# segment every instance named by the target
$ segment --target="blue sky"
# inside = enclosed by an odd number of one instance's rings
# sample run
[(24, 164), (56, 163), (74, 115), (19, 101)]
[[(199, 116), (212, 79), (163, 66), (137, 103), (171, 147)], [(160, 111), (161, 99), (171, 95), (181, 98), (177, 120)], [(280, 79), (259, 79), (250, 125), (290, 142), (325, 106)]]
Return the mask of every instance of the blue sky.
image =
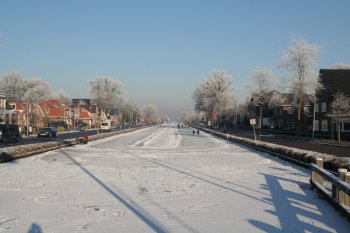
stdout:
[(285, 1), (281, 0), (248, 0), (244, 1), (224, 0), (209, 1), (203, 0), (178, 0), (174, 1), (160, 0), (99, 1), (83, 0), (68, 1), (36, 0), (0, 0), (0, 73), (19, 71), (25, 78), (38, 77), (46, 81), (55, 92), (62, 89), (73, 97), (88, 97), (88, 81), (99, 75), (109, 76), (122, 82), (128, 98), (135, 101), (138, 105), (153, 104), (157, 106), (160, 113), (178, 117), (182, 113), (193, 109), (192, 93), (201, 80), (213, 69), (224, 69), (233, 76), (237, 95), (241, 98), (248, 94), (245, 87), (249, 82), (249, 76), (255, 68), (269, 67), (277, 77), (283, 76), (284, 71), (277, 68), (281, 55), (288, 47), (292, 36), (303, 39), (311, 43), (323, 46), (318, 68), (326, 68), (335, 63), (350, 63), (350, 1), (304, 0)]

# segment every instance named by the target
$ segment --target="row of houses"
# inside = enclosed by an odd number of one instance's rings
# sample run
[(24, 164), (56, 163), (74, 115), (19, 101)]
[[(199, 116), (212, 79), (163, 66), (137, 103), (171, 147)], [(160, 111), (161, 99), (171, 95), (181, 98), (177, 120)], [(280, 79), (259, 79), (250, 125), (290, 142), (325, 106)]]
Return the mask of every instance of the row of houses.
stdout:
[[(303, 134), (309, 134), (314, 133), (317, 137), (330, 138), (335, 138), (338, 130), (331, 105), (336, 94), (340, 92), (349, 97), (350, 97), (350, 69), (321, 69), (319, 72), (319, 81), (322, 85), (322, 88), (316, 92), (316, 102), (313, 100), (314, 96), (306, 96), (304, 106), (301, 113), (301, 120), (300, 129)], [(262, 126), (266, 129), (273, 131), (289, 132), (293, 135), (296, 131), (297, 123), (297, 110), (290, 94), (283, 94), (279, 93), (279, 104), (277, 105), (270, 104), (262, 106), (263, 116)], [(349, 139), (350, 137), (350, 115), (343, 115), (340, 120), (340, 131), (343, 137)], [(256, 114), (260, 116), (259, 113)]]
[[(301, 116), (299, 124), (299, 130), (297, 129), (298, 125), (298, 112), (294, 95), (290, 93), (281, 93), (277, 91), (272, 91), (268, 93), (270, 102), (262, 103), (256, 103), (252, 97), (250, 106), (246, 106), (248, 111), (243, 114), (236, 114), (230, 118), (222, 117), (219, 122), (220, 126), (226, 126), (246, 129), (251, 128), (250, 119), (255, 116), (256, 127), (260, 126), (260, 120), (263, 131), (268, 131), (272, 133), (277, 133), (295, 135), (309, 136), (313, 135), (320, 138), (336, 138), (338, 133), (337, 120), (334, 116), (332, 105), (334, 98), (337, 93), (341, 93), (350, 98), (350, 69), (320, 69), (319, 74), (319, 78), (322, 88), (316, 92), (316, 95), (305, 94), (303, 106), (301, 110)], [(342, 115), (340, 119), (340, 132), (343, 139), (350, 139), (350, 108), (348, 114)], [(253, 108), (253, 111), (249, 108)]]
[[(71, 104), (65, 105), (55, 98), (43, 101), (38, 104), (33, 104), (27, 101), (17, 101), (7, 100), (5, 95), (0, 94), (0, 123), (7, 123), (18, 124), (22, 130), (26, 130), (27, 126), (29, 127), (29, 131), (34, 131), (40, 127), (53, 126), (63, 130), (75, 129), (83, 127), (88, 128), (95, 128), (99, 127), (101, 122), (107, 119), (106, 114), (95, 104), (89, 99), (73, 99)], [(112, 117), (111, 121), (115, 124), (119, 123), (119, 117)]]

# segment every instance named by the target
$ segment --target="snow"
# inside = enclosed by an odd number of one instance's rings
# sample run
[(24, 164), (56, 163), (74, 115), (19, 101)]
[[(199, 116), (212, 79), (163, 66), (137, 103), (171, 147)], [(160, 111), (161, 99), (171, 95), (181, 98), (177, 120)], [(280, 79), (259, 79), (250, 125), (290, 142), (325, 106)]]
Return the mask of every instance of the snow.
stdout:
[(91, 142), (87, 144), (57, 150), (0, 165), (0, 232), (40, 232), (44, 233), (77, 232), (238, 232), (349, 232), (350, 224), (328, 203), (311, 190), (309, 185), (310, 171), (263, 153), (257, 152), (246, 147), (216, 138), (202, 132), (198, 135), (192, 135), (192, 128), (177, 128), (177, 124), (144, 129)]

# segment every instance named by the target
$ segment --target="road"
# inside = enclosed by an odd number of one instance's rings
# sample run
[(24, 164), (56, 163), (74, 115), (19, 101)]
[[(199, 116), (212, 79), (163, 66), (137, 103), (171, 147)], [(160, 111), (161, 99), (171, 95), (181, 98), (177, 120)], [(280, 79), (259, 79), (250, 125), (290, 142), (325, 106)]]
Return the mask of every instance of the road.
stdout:
[(65, 148), (18, 160), (0, 165), (0, 232), (57, 232), (150, 232), (273, 232), (349, 232), (350, 224), (328, 203), (311, 190), (309, 185), (310, 171), (279, 159), (236, 144), (216, 138), (202, 132), (198, 135), (192, 135), (192, 129), (171, 125), (161, 127), (157, 126), (91, 142), (88, 144)]
[(50, 141), (61, 140), (80, 137), (85, 133), (89, 135), (93, 135), (97, 134), (97, 130), (88, 130), (86, 131), (81, 131), (59, 132), (56, 137), (37, 137), (36, 135), (32, 135), (26, 136), (27, 135), (23, 135), (22, 139), (21, 137), (18, 142), (10, 141), (0, 142), (0, 148), (3, 147), (15, 146), (20, 145), (28, 144), (45, 142)]
[[(32, 135), (26, 136), (27, 135), (23, 135), (22, 139), (21, 137), (18, 142), (12, 141), (10, 141), (0, 142), (0, 148), (13, 146), (29, 144), (45, 142), (58, 140), (58, 141), (66, 139), (82, 137), (83, 134), (87, 134), (90, 136), (95, 135), (99, 133), (103, 133), (105, 132), (100, 132), (96, 129), (87, 129), (89, 130), (79, 131), (70, 131), (58, 132), (58, 133), (56, 137), (37, 137), (36, 135)], [(113, 131), (117, 131), (124, 128), (114, 128)]]

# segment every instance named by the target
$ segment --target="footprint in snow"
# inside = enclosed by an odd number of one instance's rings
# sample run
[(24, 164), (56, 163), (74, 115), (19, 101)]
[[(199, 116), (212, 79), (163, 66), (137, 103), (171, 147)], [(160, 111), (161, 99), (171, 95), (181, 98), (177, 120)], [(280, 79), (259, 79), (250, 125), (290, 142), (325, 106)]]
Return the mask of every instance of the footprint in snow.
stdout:
[(138, 187), (139, 191), (139, 195), (140, 193), (141, 195), (147, 193), (148, 191), (149, 190), (145, 187), (140, 186)]

